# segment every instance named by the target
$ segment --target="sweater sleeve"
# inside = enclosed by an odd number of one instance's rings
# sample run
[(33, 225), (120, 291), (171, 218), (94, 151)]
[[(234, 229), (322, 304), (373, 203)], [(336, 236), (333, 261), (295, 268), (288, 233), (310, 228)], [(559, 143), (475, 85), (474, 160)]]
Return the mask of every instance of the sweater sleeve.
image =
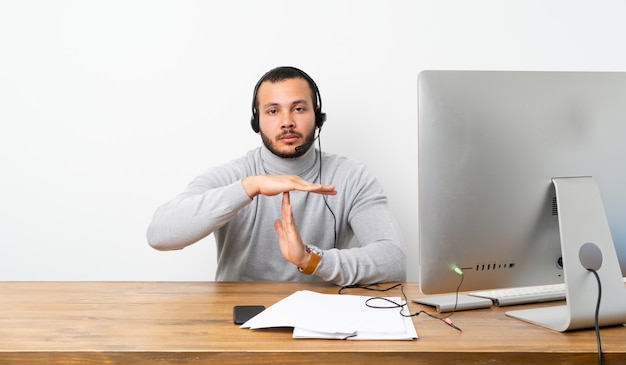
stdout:
[(242, 208), (249, 204), (251, 200), (246, 193), (240, 179), (232, 177), (233, 182), (217, 181), (209, 177), (221, 175), (207, 173), (198, 177), (192, 181), (184, 192), (159, 207), (155, 212), (147, 231), (147, 240), (152, 247), (159, 250), (172, 250), (181, 249), (209, 235), (224, 225)]

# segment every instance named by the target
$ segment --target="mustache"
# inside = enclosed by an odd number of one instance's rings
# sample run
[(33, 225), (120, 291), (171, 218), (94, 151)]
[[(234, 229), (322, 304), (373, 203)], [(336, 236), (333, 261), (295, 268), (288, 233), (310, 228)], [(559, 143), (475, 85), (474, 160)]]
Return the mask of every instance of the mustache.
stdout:
[(277, 139), (279, 139), (287, 135), (290, 135), (295, 136), (301, 138), (302, 136), (302, 134), (294, 131), (293, 129), (285, 129), (287, 130), (283, 130), (277, 137)]

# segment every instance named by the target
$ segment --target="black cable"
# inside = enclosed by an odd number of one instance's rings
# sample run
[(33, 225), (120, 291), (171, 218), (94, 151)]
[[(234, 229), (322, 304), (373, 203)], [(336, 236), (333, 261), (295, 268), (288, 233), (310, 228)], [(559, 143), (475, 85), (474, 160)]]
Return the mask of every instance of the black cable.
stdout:
[[(339, 289), (338, 294), (342, 294), (344, 289), (356, 288), (381, 292), (385, 292), (395, 288), (400, 287), (401, 292), (404, 300), (404, 304), (396, 302), (387, 298), (381, 297), (371, 297), (366, 300), (365, 305), (371, 308), (380, 309), (389, 309), (400, 308), (400, 315), (404, 317), (416, 317), (422, 314), (426, 315), (431, 318), (439, 320), (462, 333), (462, 329), (455, 325), (450, 318), (455, 312), (457, 308), (459, 291), (463, 280), (463, 274), (461, 274), (461, 280), (457, 288), (455, 305), (453, 311), (446, 316), (438, 316), (427, 312), (423, 310), (421, 310), (415, 313), (404, 314), (402, 309), (406, 306), (408, 311), (408, 299), (404, 291), (402, 283), (399, 283), (387, 288), (372, 288), (373, 285), (363, 286), (356, 285), (344, 286)], [(374, 305), (370, 302), (374, 300), (382, 300), (391, 304), (390, 306)]]
[(602, 294), (601, 280), (597, 272), (593, 269), (586, 269), (593, 273), (596, 279), (598, 286), (598, 295), (595, 312), (595, 330), (597, 343), (598, 353), (598, 364), (602, 365), (602, 349), (600, 333), (599, 316), (600, 306)]
[(448, 317), (452, 315), (457, 309), (459, 298), (459, 293), (464, 280), (464, 275), (462, 271), (461, 272), (459, 275), (461, 276), (461, 279), (455, 293), (455, 304), (453, 309), (451, 313)]
[(389, 291), (398, 287), (402, 287), (402, 283), (399, 283), (387, 288), (378, 288), (378, 284), (366, 285), (367, 286), (356, 285), (352, 285), (344, 286), (339, 289), (338, 294), (343, 294), (343, 290), (347, 289), (351, 289), (354, 288), (367, 290), (380, 292), (384, 292)]
[[(334, 233), (334, 243), (333, 248), (337, 248), (337, 222), (335, 214), (329, 205), (327, 199), (327, 195), (322, 195), (325, 204), (332, 216), (334, 224), (333, 223)], [(319, 167), (319, 183), (322, 184), (322, 160), (321, 137), (320, 139), (321, 132), (321, 128), (319, 129), (317, 138), (318, 142)]]

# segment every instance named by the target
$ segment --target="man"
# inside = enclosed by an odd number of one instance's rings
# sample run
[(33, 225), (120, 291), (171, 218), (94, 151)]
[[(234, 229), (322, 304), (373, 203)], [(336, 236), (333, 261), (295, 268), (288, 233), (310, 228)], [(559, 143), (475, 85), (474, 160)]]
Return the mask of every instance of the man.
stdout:
[[(184, 192), (158, 208), (148, 229), (147, 238), (151, 246), (160, 250), (182, 249), (214, 232), (217, 245), (218, 263), (216, 277), (219, 281), (284, 280), (324, 280), (340, 285), (371, 284), (381, 282), (401, 281), (406, 279), (405, 252), (387, 205), (387, 200), (379, 184), (366, 170), (364, 165), (314, 148), (314, 143), (326, 118), (317, 86), (306, 73), (294, 67), (279, 67), (269, 71), (259, 81), (254, 89), (251, 122), (253, 130), (260, 134), (264, 145), (227, 164), (212, 168), (192, 181)], [(348, 247), (353, 236), (357, 242), (356, 247)]]

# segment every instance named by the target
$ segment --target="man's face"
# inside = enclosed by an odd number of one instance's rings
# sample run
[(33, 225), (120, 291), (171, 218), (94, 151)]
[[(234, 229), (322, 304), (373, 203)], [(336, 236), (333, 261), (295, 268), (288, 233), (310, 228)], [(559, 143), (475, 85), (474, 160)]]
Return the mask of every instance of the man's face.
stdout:
[[(315, 112), (310, 88), (306, 80), (299, 78), (294, 78), (273, 83), (266, 81), (261, 84), (258, 90), (257, 99), (260, 132), (264, 145), (277, 156), (288, 158), (297, 157), (305, 153), (313, 145), (315, 128)], [(300, 151), (296, 151), (295, 147), (305, 145)]]

